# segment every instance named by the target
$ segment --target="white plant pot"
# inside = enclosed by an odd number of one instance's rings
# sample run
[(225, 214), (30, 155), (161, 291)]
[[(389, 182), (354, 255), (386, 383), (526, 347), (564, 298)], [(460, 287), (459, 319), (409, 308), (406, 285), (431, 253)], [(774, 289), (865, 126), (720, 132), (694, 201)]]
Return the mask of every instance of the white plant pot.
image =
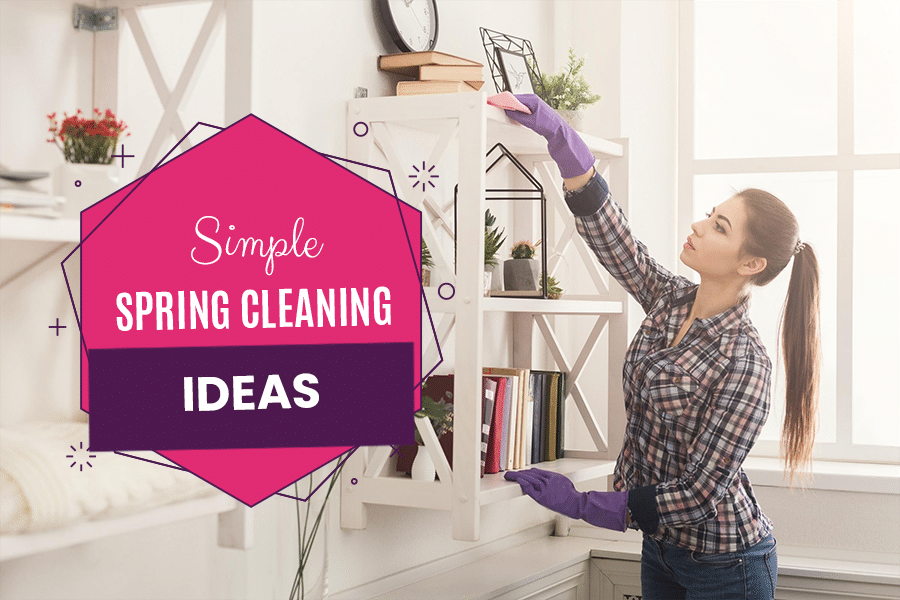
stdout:
[(575, 110), (569, 110), (557, 109), (557, 113), (561, 116), (564, 121), (572, 127), (575, 131), (580, 132), (582, 131), (582, 127), (584, 111), (583, 109)]
[(412, 464), (411, 471), (412, 479), (416, 481), (434, 481), (436, 474), (436, 470), (432, 459), (426, 447), (421, 445), (417, 447), (417, 452)]
[(492, 277), (493, 274), (492, 271), (485, 270), (483, 273), (483, 296), (487, 297), (490, 296)]
[(67, 198), (62, 207), (62, 217), (80, 218), (80, 212), (111, 194), (120, 188), (120, 167), (114, 163), (108, 165), (88, 164), (77, 164), (65, 162), (57, 167), (54, 171), (54, 194)]

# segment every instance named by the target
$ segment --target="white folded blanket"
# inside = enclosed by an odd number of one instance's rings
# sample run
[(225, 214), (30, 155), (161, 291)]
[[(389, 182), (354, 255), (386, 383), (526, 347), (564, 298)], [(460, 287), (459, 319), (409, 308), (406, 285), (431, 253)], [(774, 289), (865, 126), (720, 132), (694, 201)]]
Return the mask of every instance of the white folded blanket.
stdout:
[[(88, 424), (73, 422), (34, 422), (0, 428), (0, 534), (23, 533), (57, 528), (84, 520), (122, 515), (189, 498), (222, 493), (214, 487), (189, 472), (149, 463), (110, 452), (88, 452)], [(164, 463), (166, 459), (153, 452), (128, 452), (133, 455)]]

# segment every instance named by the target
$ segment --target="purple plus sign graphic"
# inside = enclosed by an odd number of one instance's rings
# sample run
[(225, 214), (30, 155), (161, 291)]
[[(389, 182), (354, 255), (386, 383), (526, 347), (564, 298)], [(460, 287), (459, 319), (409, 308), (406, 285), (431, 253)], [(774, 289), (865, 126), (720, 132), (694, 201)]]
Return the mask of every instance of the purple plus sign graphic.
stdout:
[(122, 159), (122, 168), (124, 168), (124, 158), (129, 157), (134, 157), (134, 155), (125, 155), (124, 152), (124, 144), (122, 144), (122, 151), (121, 149), (122, 154), (118, 155), (114, 154), (113, 153), (112, 158), (117, 158), (121, 157)]
[(57, 317), (56, 322), (56, 326), (52, 325), (47, 327), (50, 328), (55, 328), (56, 330), (56, 335), (58, 338), (59, 333), (59, 329), (64, 328), (66, 328), (66, 326), (60, 326), (59, 324), (59, 320)]

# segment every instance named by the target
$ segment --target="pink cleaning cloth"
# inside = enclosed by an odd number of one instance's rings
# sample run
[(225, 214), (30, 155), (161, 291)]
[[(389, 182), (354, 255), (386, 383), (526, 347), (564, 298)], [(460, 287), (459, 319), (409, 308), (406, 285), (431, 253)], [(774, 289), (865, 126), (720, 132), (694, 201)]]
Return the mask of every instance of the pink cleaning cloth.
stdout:
[(504, 109), (514, 110), (526, 113), (527, 114), (531, 114), (531, 110), (523, 104), (509, 91), (503, 91), (505, 92), (487, 97), (487, 104)]

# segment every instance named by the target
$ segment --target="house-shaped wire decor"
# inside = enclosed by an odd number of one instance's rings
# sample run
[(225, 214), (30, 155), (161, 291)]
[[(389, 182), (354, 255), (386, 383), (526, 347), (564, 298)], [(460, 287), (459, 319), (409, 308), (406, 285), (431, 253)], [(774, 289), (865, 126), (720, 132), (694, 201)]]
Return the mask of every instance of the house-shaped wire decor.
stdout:
[[(548, 299), (548, 286), (546, 282), (548, 276), (547, 239), (547, 200), (542, 186), (538, 181), (503, 144), (497, 143), (486, 154), (488, 166), (485, 173), (489, 173), (505, 157), (527, 180), (530, 186), (526, 188), (520, 188), (486, 189), (485, 200), (540, 201), (541, 245), (541, 267), (540, 278), (543, 283), (538, 290), (492, 293), (493, 296), (538, 297)], [(458, 182), (454, 187), (454, 272), (456, 268), (457, 240), (457, 214)], [(496, 154), (496, 158), (491, 161), (492, 154)]]

